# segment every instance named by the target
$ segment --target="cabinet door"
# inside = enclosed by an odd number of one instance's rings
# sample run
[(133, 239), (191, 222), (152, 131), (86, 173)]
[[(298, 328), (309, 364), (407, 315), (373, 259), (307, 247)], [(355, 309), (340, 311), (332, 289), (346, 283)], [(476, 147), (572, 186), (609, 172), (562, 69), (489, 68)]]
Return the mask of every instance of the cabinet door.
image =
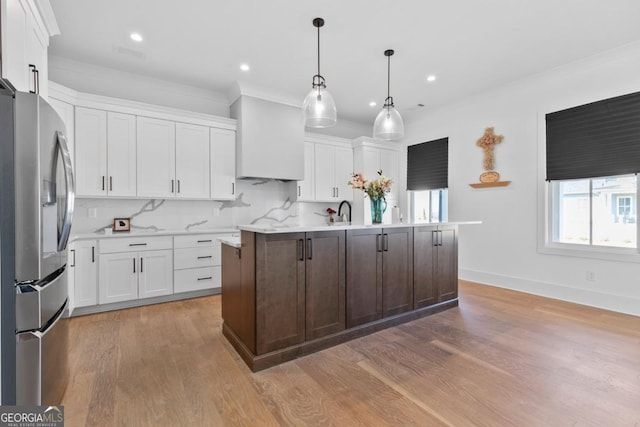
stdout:
[(137, 253), (133, 252), (126, 253), (118, 253), (100, 254), (99, 261), (99, 303), (102, 304), (138, 299), (138, 266)]
[(236, 196), (235, 192), (236, 160), (236, 135), (235, 131), (212, 128), (210, 130), (211, 157), (210, 161), (211, 173), (211, 198), (217, 200), (233, 200)]
[(383, 285), (383, 317), (386, 317), (402, 313), (413, 309), (413, 227), (404, 227), (402, 228), (391, 228), (383, 229), (383, 277), (382, 281)]
[(29, 79), (30, 75), (26, 58), (27, 44), (27, 31), (28, 21), (30, 13), (27, 5), (24, 0), (6, 0), (6, 4), (3, 0), (3, 12), (6, 12), (6, 17), (2, 16), (2, 74), (4, 78), (10, 81), (17, 90), (28, 92), (29, 88)]
[(111, 196), (136, 196), (136, 120), (134, 115), (109, 112), (107, 114), (107, 146), (108, 194)]
[(413, 281), (414, 295), (414, 309), (425, 307), (437, 303), (439, 299), (437, 282), (436, 278), (437, 246), (438, 240), (437, 227), (415, 227), (414, 234), (414, 277)]
[(336, 188), (336, 195), (339, 200), (353, 200), (354, 192), (348, 183), (354, 170), (353, 169), (353, 150), (349, 147), (334, 147), (334, 158), (335, 165), (334, 176), (334, 180)]
[(457, 226), (439, 226), (440, 238), (437, 255), (437, 280), (439, 292), (439, 301), (445, 301), (457, 298), (458, 294), (458, 282), (457, 241)]
[(173, 273), (172, 250), (158, 250), (154, 251), (147, 251), (138, 253), (139, 269), (139, 288), (138, 292), (139, 298), (146, 298), (172, 294), (173, 292)]
[[(27, 73), (29, 91), (38, 93), (46, 99), (48, 94), (48, 61), (47, 57), (48, 39), (48, 35), (38, 24), (33, 14), (29, 13), (28, 15), (26, 33), (26, 48), (25, 57), (26, 63), (24, 67)], [(35, 75), (29, 65), (34, 65), (37, 71)]]
[(230, 328), (236, 335), (244, 341), (246, 339), (249, 326), (246, 321), (245, 305), (243, 299), (240, 248), (236, 248), (229, 245), (222, 244), (222, 280), (221, 284), (223, 297), (221, 310), (223, 319), (226, 326)]
[(107, 115), (105, 111), (81, 107), (76, 107), (75, 116), (75, 141), (76, 163), (76, 190), (78, 196), (107, 196)]
[(315, 144), (310, 142), (304, 142), (304, 167), (305, 179), (297, 182), (297, 201), (315, 201)]
[(316, 201), (333, 201), (337, 200), (335, 183), (334, 180), (335, 169), (334, 158), (334, 147), (329, 145), (315, 144), (315, 167), (314, 176)]
[(137, 116), (137, 195), (141, 197), (152, 197), (167, 198), (174, 197), (176, 189), (175, 174), (175, 123), (169, 121)]
[(74, 289), (72, 290), (74, 297), (74, 301), (75, 307), (80, 307), (96, 305), (98, 303), (97, 288), (97, 255), (96, 240), (81, 241), (81, 240), (74, 242), (71, 252), (72, 252), (71, 264), (74, 271)]
[(209, 144), (209, 127), (181, 123), (177, 123), (175, 131), (176, 141), (175, 164), (176, 162), (176, 182), (175, 195), (179, 198), (191, 198), (208, 199), (210, 192), (209, 157), (210, 159)]
[(382, 318), (382, 254), (381, 229), (377, 228), (370, 229), (348, 230), (346, 236), (347, 276), (346, 291), (347, 299), (346, 303), (347, 329)]
[(262, 354), (303, 342), (305, 338), (305, 286), (304, 233), (285, 233), (281, 234), (260, 234), (256, 236), (256, 327), (257, 355)]
[(328, 231), (322, 232), (306, 233), (306, 251), (305, 255), (306, 261), (306, 341), (325, 336), (345, 329), (345, 231)]

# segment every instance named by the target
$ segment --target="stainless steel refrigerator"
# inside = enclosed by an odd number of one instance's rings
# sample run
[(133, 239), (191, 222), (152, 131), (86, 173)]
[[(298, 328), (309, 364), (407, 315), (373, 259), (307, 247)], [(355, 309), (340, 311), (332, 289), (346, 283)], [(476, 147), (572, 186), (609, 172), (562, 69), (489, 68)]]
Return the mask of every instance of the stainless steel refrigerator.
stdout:
[(59, 403), (66, 386), (68, 374), (67, 362), (68, 342), (67, 319), (63, 316), (68, 305), (66, 248), (72, 223), (74, 203), (74, 176), (62, 120), (48, 103), (37, 94), (14, 92), (3, 90), (0, 94), (0, 182), (0, 254), (2, 261), (0, 268), (1, 286), (0, 298), (2, 367), (2, 405), (55, 405)]

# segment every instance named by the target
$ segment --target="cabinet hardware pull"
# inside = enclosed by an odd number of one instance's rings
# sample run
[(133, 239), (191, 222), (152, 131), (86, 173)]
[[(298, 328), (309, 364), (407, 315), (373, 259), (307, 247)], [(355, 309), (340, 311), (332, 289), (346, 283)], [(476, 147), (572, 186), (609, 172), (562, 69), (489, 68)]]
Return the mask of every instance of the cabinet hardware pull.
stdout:
[(180, 181), (178, 178), (177, 183), (177, 193), (180, 193), (181, 185), (180, 186)]
[(102, 189), (104, 192), (105, 188), (105, 176), (102, 176)]
[(298, 239), (298, 259), (299, 261), (303, 261), (304, 259), (304, 243), (303, 239)]
[(212, 256), (198, 256), (197, 259), (208, 259), (212, 258)]
[(439, 241), (439, 246), (443, 246), (443, 236), (442, 231), (439, 231), (439, 236), (440, 234)]
[(212, 277), (210, 276), (208, 277), (204, 277), (196, 279), (199, 281), (208, 280), (212, 280)]
[(302, 186), (298, 185), (298, 197), (302, 196), (301, 195), (301, 187)]
[(113, 191), (113, 180), (111, 175), (109, 178), (109, 191)]
[[(92, 246), (92, 263), (95, 263), (95, 246)], [(74, 265), (75, 263), (75, 253), (74, 255)]]
[(38, 93), (37, 88), (37, 79), (36, 81), (37, 70), (36, 66), (33, 64), (29, 64), (28, 67), (29, 69), (30, 67), (33, 78), (33, 86), (34, 90), (29, 90), (29, 92), (34, 94)]
[(146, 243), (135, 243), (133, 244), (129, 244), (130, 247), (137, 246), (145, 246), (148, 244)]
[(171, 183), (171, 193), (174, 193), (174, 181), (172, 178)]
[(75, 256), (75, 249), (71, 249), (70, 252), (72, 252), (73, 258), (72, 258), (73, 260), (73, 264), (69, 266), (71, 267), (75, 267), (76, 263)]
[(241, 259), (241, 250), (240, 248), (236, 248), (235, 250), (236, 256), (239, 258), (237, 259)]
[(307, 259), (310, 260), (312, 259), (312, 239), (308, 238), (310, 239), (307, 239)]
[(232, 193), (230, 194), (235, 195), (235, 183), (232, 183)]
[(141, 256), (140, 261), (140, 272), (143, 273), (143, 259)]
[(432, 231), (432, 241), (436, 242), (432, 245), (434, 246), (438, 246), (438, 231)]
[(383, 236), (383, 249), (384, 251), (388, 251), (388, 234), (385, 233)]
[(336, 197), (340, 198), (339, 197), (339, 189), (340, 188), (336, 187)]
[(208, 240), (197, 240), (197, 243), (209, 243), (213, 241), (210, 239), (206, 239)]
[(380, 239), (383, 236), (380, 234), (376, 234), (376, 252), (381, 252), (380, 246), (381, 248)]
[(133, 262), (133, 273), (136, 273), (136, 261), (135, 256), (132, 260)]

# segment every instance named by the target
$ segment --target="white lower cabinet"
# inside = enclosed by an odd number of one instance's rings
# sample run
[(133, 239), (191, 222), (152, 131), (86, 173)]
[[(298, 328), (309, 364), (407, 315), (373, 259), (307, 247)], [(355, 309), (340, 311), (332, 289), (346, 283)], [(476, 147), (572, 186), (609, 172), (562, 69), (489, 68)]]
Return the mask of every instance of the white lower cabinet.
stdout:
[(69, 253), (69, 270), (68, 274), (70, 286), (69, 294), (74, 298), (73, 307), (82, 307), (96, 305), (98, 301), (97, 294), (97, 240), (81, 240), (75, 242), (70, 246)]
[(221, 287), (221, 245), (216, 235), (208, 234), (201, 235), (174, 236), (174, 293), (217, 288)]
[(99, 272), (99, 304), (105, 304), (166, 295), (173, 293), (173, 262), (172, 239), (169, 235), (165, 237), (145, 238), (110, 239), (102, 241), (100, 247)]

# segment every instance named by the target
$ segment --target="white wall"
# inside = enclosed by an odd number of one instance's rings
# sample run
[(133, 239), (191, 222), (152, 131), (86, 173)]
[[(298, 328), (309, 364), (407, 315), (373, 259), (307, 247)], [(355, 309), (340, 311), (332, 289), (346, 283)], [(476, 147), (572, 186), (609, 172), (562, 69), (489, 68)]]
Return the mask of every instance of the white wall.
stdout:
[(50, 80), (77, 91), (146, 103), (225, 117), (229, 118), (229, 104), (226, 95), (210, 89), (200, 88), (167, 81), (93, 65), (69, 59), (49, 55), (49, 76)]
[[(544, 254), (538, 251), (540, 207), (544, 199), (544, 160), (541, 155), (544, 144), (544, 114), (554, 111), (640, 90), (640, 43), (635, 43), (461, 100), (453, 104), (405, 118), (406, 137), (403, 142), (409, 145), (449, 136), (449, 220), (481, 220), (483, 225), (461, 226), (459, 246), (461, 278), (633, 314), (640, 315), (640, 264)], [(497, 134), (505, 135), (504, 142), (496, 148), (496, 170), (502, 174), (501, 180), (512, 180), (511, 186), (486, 189), (473, 189), (467, 184), (477, 182), (482, 169), (482, 150), (474, 145), (487, 126), (494, 126)], [(595, 272), (596, 282), (586, 281), (586, 271)], [(471, 70), (468, 78), (474, 78)]]

